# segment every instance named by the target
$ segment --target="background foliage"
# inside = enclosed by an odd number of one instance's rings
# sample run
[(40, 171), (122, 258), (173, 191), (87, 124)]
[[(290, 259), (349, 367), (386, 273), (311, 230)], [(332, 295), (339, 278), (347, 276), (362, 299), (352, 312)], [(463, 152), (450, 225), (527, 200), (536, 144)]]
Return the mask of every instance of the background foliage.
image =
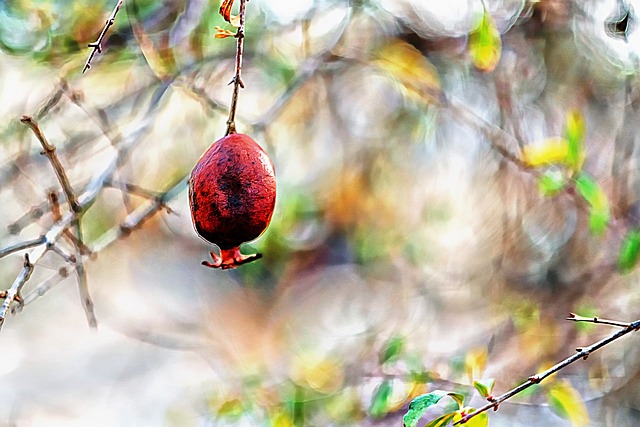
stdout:
[[(412, 397), (438, 388), (461, 394), (471, 406), (484, 403), (472, 381), (495, 377), (494, 390), (503, 390), (610, 331), (562, 321), (569, 311), (624, 320), (637, 319), (638, 199), (637, 147), (639, 39), (635, 2), (599, 1), (394, 1), (380, 0), (271, 2), (256, 0), (248, 2), (244, 78), (247, 88), (240, 93), (237, 129), (257, 139), (274, 160), (279, 185), (276, 211), (270, 229), (250, 247), (264, 253), (264, 259), (233, 271), (212, 271), (199, 266), (210, 248), (193, 233), (184, 182), (201, 153), (224, 133), (235, 50), (234, 39), (215, 39), (216, 26), (223, 26), (216, 1), (126, 1), (90, 71), (80, 74), (89, 51), (115, 1), (7, 1), (0, 3), (0, 248), (38, 237), (55, 225), (45, 200), (57, 182), (32, 133), (18, 120), (32, 114), (55, 146), (76, 191), (82, 192), (112, 163), (110, 178), (83, 217), (81, 234), (95, 255), (86, 255), (87, 275), (99, 324), (97, 332), (88, 329), (68, 262), (51, 250), (41, 260), (23, 291), (26, 305), (0, 332), (0, 423), (14, 425), (399, 425)], [(638, 347), (630, 336), (490, 414), (491, 425), (605, 425), (636, 425), (638, 416)], [(23, 264), (20, 251), (0, 259), (0, 289), (8, 288)], [(457, 401), (443, 397), (429, 414), (433, 420)]]

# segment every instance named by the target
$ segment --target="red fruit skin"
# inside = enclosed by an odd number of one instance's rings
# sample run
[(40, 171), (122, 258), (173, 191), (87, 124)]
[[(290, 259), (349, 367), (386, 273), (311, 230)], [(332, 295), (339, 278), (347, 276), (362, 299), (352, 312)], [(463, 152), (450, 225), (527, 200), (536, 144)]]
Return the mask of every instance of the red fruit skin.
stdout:
[[(238, 245), (258, 238), (269, 224), (275, 207), (276, 189), (275, 173), (271, 160), (261, 147), (251, 138), (244, 134), (230, 134), (213, 143), (201, 157), (193, 169), (189, 183), (189, 198), (193, 223), (196, 231), (203, 239), (218, 246), (221, 250), (223, 268), (231, 268), (246, 260), (231, 257), (242, 257), (239, 252)], [(203, 263), (212, 267), (222, 266)], [(216, 255), (212, 254), (217, 263)]]

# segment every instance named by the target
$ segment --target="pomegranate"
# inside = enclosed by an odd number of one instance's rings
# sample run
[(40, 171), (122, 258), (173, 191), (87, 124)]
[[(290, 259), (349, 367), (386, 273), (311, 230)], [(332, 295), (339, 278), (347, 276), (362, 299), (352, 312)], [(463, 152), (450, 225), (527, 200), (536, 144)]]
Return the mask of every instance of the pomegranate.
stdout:
[(213, 262), (203, 261), (203, 265), (212, 268), (230, 269), (259, 258), (261, 254), (244, 255), (240, 253), (240, 244), (257, 239), (269, 225), (274, 210), (276, 193), (276, 183), (273, 165), (267, 154), (253, 139), (246, 135), (234, 133), (226, 136), (213, 143), (200, 158), (192, 171), (189, 183), (189, 199), (193, 224), (198, 235), (206, 241), (220, 247), (220, 256), (211, 251)]

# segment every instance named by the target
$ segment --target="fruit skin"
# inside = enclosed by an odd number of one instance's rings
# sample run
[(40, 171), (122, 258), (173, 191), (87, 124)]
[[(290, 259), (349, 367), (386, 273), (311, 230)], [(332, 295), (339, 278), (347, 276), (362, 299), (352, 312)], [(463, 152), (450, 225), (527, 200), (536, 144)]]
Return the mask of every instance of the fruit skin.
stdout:
[(226, 136), (213, 143), (204, 153), (194, 167), (189, 183), (189, 199), (193, 224), (198, 235), (205, 240), (218, 246), (221, 253), (219, 257), (214, 253), (210, 253), (215, 263), (203, 262), (207, 267), (227, 269), (260, 258), (260, 254), (246, 256), (240, 254), (239, 247), (242, 243), (253, 240), (260, 236), (270, 222), (275, 205), (276, 191), (275, 173), (271, 160), (261, 147), (249, 135), (235, 133)]

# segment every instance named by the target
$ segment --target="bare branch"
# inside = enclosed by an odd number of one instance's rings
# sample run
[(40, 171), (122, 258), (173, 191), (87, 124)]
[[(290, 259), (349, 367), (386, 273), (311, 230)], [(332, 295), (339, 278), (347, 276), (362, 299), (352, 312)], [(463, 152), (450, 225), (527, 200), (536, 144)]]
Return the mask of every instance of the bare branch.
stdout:
[(29, 116), (22, 116), (21, 122), (27, 125), (32, 130), (44, 149), (43, 154), (47, 156), (50, 161), (67, 199), (67, 201), (72, 211), (77, 213), (81, 211), (81, 208), (78, 203), (74, 192), (69, 182), (69, 180), (63, 167), (55, 152), (55, 147), (48, 142), (44, 134), (37, 123)]
[(109, 29), (114, 23), (115, 18), (124, 1), (125, 0), (118, 0), (118, 1), (110, 16), (108, 18), (105, 25), (96, 41), (88, 44), (88, 47), (92, 48), (91, 52), (85, 63), (82, 73), (86, 72), (87, 70), (91, 68), (91, 62), (96, 53), (96, 52), (101, 53), (102, 51), (102, 44), (104, 37)]
[(10, 254), (23, 250), (33, 248), (46, 242), (44, 234), (38, 238), (17, 243), (13, 245), (8, 246), (4, 248), (0, 249), (0, 259)]
[(34, 266), (29, 259), (29, 255), (25, 254), (23, 266), (22, 270), (8, 290), (2, 292), (0, 295), (4, 300), (3, 304), (0, 308), (0, 328), (2, 327), (8, 311), (12, 303), (15, 301), (21, 302), (20, 291), (24, 285), (29, 279), (33, 271)]
[(613, 320), (601, 319), (597, 317), (586, 317), (580, 316), (574, 313), (570, 313), (566, 320), (577, 322), (586, 322), (603, 324), (615, 326), (623, 328), (629, 327), (632, 324), (627, 322), (622, 322)]

